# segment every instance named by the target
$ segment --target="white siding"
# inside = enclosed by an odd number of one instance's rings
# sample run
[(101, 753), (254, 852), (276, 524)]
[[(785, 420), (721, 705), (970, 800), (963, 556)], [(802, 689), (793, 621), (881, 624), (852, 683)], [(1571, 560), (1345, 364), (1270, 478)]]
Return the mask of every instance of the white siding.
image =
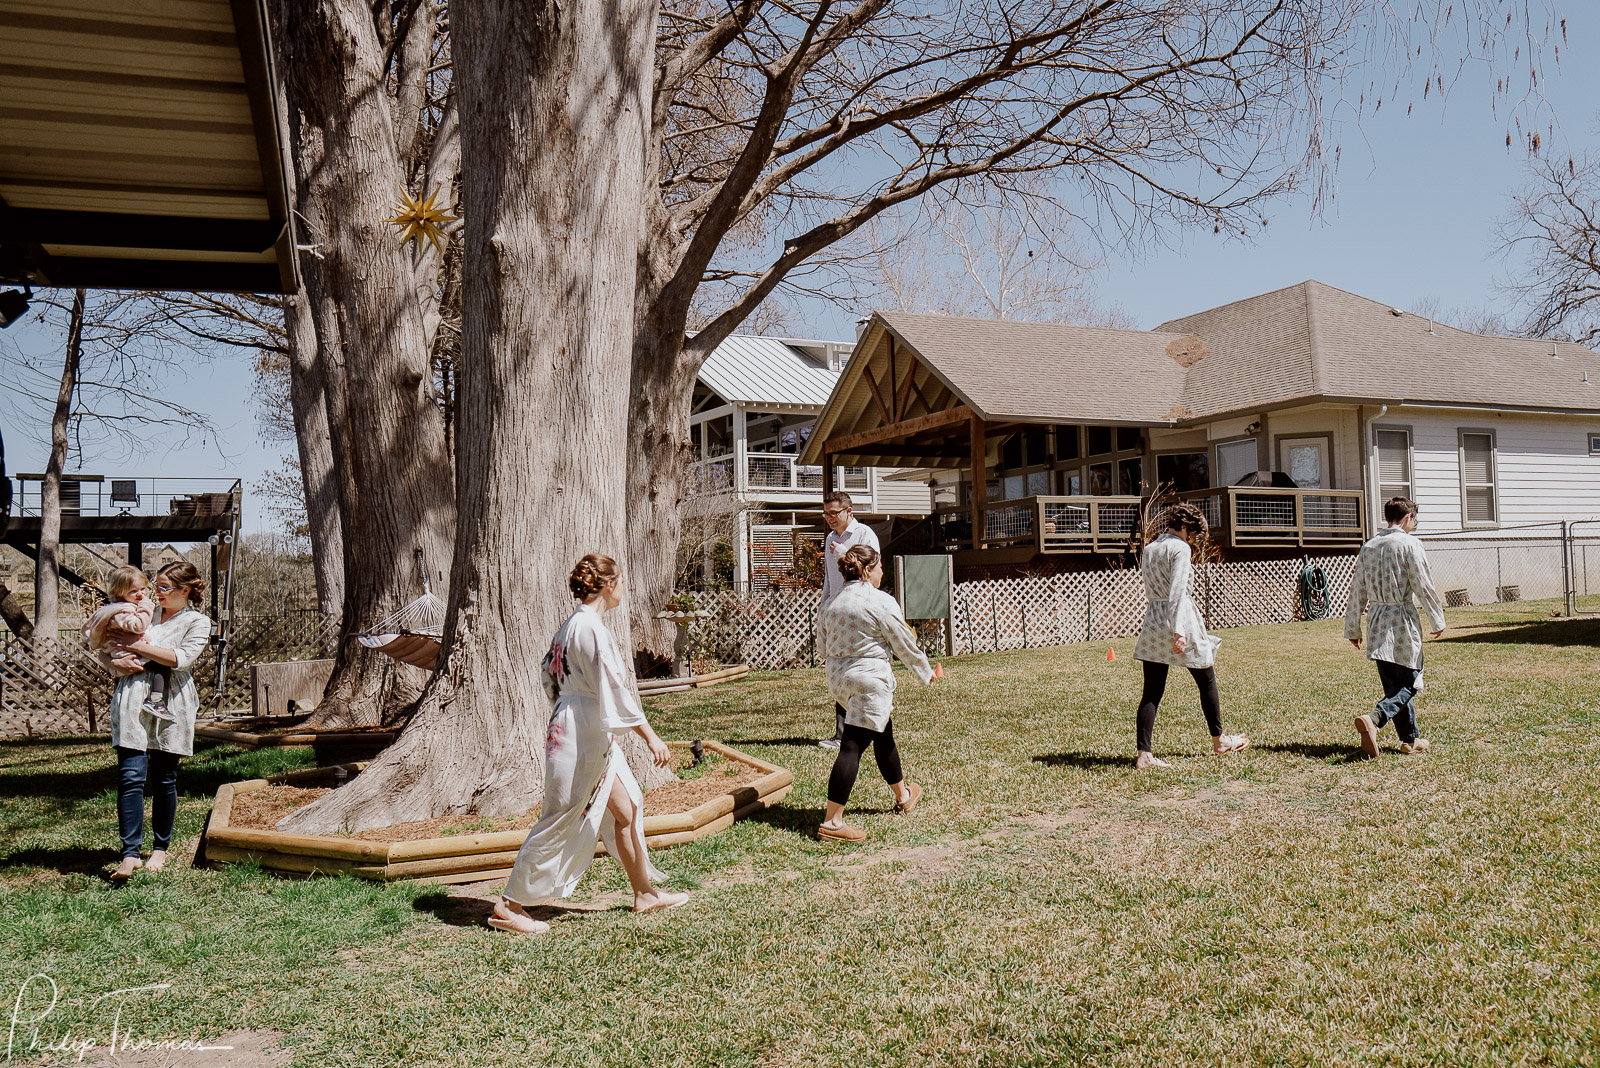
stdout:
[(1415, 464), (1415, 495), (1424, 525), (1433, 530), (1463, 527), (1459, 434), (1462, 429), (1494, 431), (1499, 525), (1503, 526), (1600, 517), (1600, 456), (1589, 455), (1587, 435), (1596, 431), (1600, 421), (1569, 416), (1401, 407), (1391, 410), (1376, 426), (1412, 427)]
[(884, 476), (894, 473), (897, 469), (874, 468), (872, 482), (873, 512), (880, 514), (921, 516), (932, 512), (931, 491), (928, 483), (908, 481), (888, 481)]
[[(1268, 413), (1266, 428), (1270, 435), (1269, 448), (1275, 448), (1278, 439), (1307, 435), (1328, 435), (1331, 443), (1330, 472), (1333, 489), (1361, 489), (1362, 483), (1363, 451), (1360, 444), (1358, 411), (1354, 408), (1325, 405), (1314, 405)], [(1277, 470), (1282, 458), (1275, 454), (1270, 457), (1272, 469)]]

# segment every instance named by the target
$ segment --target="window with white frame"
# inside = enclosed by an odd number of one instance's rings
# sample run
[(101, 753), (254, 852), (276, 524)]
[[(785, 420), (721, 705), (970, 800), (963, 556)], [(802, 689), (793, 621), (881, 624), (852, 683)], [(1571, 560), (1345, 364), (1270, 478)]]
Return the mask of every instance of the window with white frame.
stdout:
[(1377, 454), (1379, 505), (1396, 496), (1414, 499), (1412, 482), (1411, 437), (1409, 430), (1401, 429), (1375, 429), (1375, 442)]
[(1592, 455), (1600, 455), (1600, 433), (1591, 433), (1589, 436), (1589, 453)]
[(1498, 519), (1496, 486), (1495, 437), (1492, 431), (1461, 430), (1459, 435), (1462, 506), (1463, 522), (1468, 525), (1494, 523)]

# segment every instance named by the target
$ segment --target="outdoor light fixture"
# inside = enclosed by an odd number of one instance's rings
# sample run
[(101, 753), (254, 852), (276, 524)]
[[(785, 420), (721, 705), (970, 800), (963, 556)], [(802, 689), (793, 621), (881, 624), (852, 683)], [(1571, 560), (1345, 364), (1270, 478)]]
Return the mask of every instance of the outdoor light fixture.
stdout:
[(26, 314), (32, 294), (31, 287), (25, 287), (24, 291), (8, 290), (0, 293), (0, 328), (6, 328)]

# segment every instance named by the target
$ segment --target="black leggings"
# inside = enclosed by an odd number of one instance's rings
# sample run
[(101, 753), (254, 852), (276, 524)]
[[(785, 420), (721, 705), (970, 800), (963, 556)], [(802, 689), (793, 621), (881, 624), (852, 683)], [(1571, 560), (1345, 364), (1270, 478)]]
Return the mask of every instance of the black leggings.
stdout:
[(892, 718), (881, 732), (875, 732), (863, 727), (845, 724), (839, 751), (830, 776), (828, 788), (828, 801), (842, 806), (847, 803), (857, 778), (861, 756), (865, 748), (872, 747), (878, 768), (886, 783), (892, 786), (904, 780), (900, 758), (893, 734)]
[[(1163, 696), (1168, 674), (1168, 665), (1160, 662), (1142, 661), (1144, 672), (1144, 685), (1137, 717), (1137, 749), (1144, 752), (1151, 752), (1151, 739), (1159, 705)], [(1188, 668), (1198, 687), (1202, 709), (1211, 735), (1216, 737), (1221, 735), (1220, 700), (1213, 667)]]

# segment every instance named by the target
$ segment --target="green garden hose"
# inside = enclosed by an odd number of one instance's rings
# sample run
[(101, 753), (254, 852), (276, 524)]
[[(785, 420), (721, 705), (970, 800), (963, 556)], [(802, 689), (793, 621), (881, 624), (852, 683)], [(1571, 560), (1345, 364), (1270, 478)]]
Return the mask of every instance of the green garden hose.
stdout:
[(1300, 604), (1301, 618), (1306, 620), (1321, 619), (1328, 615), (1328, 583), (1326, 573), (1322, 567), (1310, 563), (1307, 557), (1298, 580), (1298, 589)]

